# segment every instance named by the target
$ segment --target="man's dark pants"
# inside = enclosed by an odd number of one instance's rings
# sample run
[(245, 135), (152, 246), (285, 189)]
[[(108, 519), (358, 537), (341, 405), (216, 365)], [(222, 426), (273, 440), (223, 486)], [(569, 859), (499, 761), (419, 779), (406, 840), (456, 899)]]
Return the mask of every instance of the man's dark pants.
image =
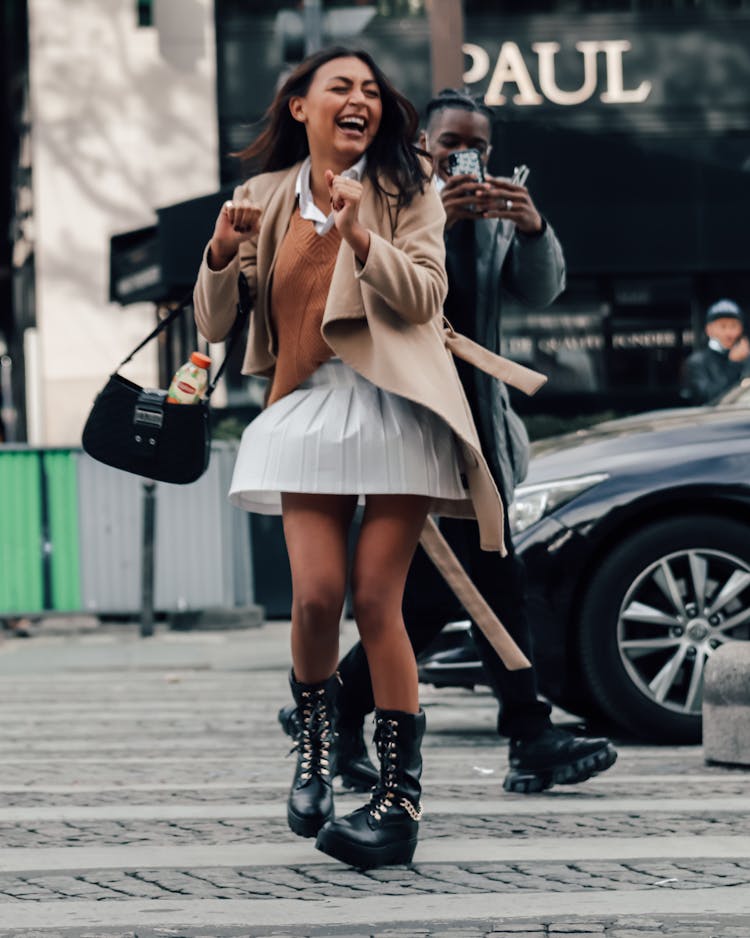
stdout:
[[(443, 518), (440, 523), (441, 531), (478, 589), (529, 660), (533, 660), (531, 635), (525, 609), (525, 572), (521, 559), (514, 553), (506, 513), (505, 542), (509, 549), (507, 557), (481, 550), (476, 520)], [(533, 739), (549, 725), (550, 706), (538, 699), (533, 669), (512, 672), (507, 669), (480, 630), (474, 625), (472, 632), (493, 692), (502, 704), (498, 724), (498, 732), (505, 737)], [(459, 602), (422, 548), (418, 548), (407, 579), (403, 607), (405, 623), (414, 651), (418, 655), (433, 641), (447, 623), (467, 617)], [(343, 683), (339, 697), (340, 718), (343, 724), (355, 726), (375, 707), (366, 656), (359, 641), (342, 660), (339, 669)]]

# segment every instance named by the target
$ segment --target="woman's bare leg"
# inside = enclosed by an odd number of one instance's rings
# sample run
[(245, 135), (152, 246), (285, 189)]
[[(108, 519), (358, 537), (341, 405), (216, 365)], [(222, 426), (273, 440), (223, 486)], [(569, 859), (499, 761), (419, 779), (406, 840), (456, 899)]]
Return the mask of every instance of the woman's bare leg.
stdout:
[(319, 495), (282, 493), (283, 528), (291, 567), (293, 588), (291, 645), (293, 668), (296, 679), (303, 683), (312, 684), (324, 681), (335, 672), (338, 661), (339, 628), (346, 588), (348, 532), (356, 505), (356, 496)]
[(352, 575), (354, 614), (370, 668), (375, 702), (378, 708), (415, 713), (419, 710), (416, 660), (406, 632), (402, 615), (402, 600), (407, 573), (428, 513), (430, 498), (417, 496), (378, 495), (368, 496), (355, 556)]

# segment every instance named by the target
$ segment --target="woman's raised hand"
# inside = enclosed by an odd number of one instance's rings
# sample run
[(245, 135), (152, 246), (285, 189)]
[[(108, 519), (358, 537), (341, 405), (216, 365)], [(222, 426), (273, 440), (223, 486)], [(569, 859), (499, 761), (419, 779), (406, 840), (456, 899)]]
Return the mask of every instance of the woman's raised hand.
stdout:
[(209, 266), (213, 269), (217, 270), (227, 266), (235, 256), (241, 243), (257, 236), (260, 227), (261, 209), (253, 205), (248, 199), (226, 201), (223, 205), (216, 222), (209, 253)]
[(326, 170), (325, 177), (329, 190), (335, 225), (343, 238), (348, 239), (358, 220), (358, 213), (363, 189), (362, 182), (335, 174), (330, 170)]
[(325, 180), (329, 189), (331, 205), (334, 216), (334, 223), (341, 236), (352, 248), (356, 256), (363, 265), (366, 261), (369, 252), (370, 240), (370, 232), (360, 224), (358, 217), (359, 207), (363, 190), (362, 182), (335, 174), (330, 170), (325, 171)]

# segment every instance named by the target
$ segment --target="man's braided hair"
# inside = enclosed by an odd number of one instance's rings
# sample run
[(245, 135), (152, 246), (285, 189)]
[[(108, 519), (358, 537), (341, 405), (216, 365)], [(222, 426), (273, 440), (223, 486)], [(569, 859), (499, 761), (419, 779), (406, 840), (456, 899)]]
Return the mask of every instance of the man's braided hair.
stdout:
[(482, 97), (476, 97), (457, 89), (447, 88), (442, 90), (427, 103), (425, 110), (426, 121), (428, 126), (434, 115), (448, 109), (462, 109), (484, 115), (491, 123), (493, 119), (493, 112), (484, 102)]

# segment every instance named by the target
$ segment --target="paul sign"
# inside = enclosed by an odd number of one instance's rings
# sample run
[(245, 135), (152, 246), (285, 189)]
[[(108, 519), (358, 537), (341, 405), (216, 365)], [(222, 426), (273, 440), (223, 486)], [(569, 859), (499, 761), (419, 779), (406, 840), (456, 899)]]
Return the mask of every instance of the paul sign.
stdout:
[[(597, 60), (600, 54), (604, 54), (606, 83), (598, 98), (605, 104), (636, 104), (644, 102), (652, 92), (652, 83), (644, 79), (637, 88), (625, 88), (623, 57), (632, 47), (630, 41), (624, 40), (586, 40), (575, 43), (575, 48), (583, 57), (583, 81), (579, 88), (572, 90), (561, 89), (556, 82), (556, 57), (561, 48), (560, 43), (552, 41), (532, 43), (531, 48), (538, 58), (538, 90), (535, 85), (518, 43), (507, 41), (502, 44), (484, 99), (488, 106), (503, 106), (509, 100), (503, 92), (506, 84), (516, 85), (517, 92), (509, 99), (517, 106), (530, 106), (541, 105), (546, 101), (565, 106), (580, 105), (597, 94), (599, 81)], [(481, 45), (467, 43), (462, 46), (464, 54), (472, 61), (470, 66), (463, 76), (464, 82), (469, 85), (482, 81), (490, 72), (490, 56)]]

